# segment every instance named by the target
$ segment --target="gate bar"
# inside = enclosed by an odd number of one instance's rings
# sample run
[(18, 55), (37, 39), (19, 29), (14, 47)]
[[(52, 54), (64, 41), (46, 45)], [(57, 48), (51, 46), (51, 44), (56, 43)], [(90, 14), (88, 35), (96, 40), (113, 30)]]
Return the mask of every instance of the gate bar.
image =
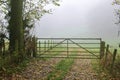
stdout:
[(63, 39), (61, 40), (66, 39), (79, 40), (101, 40), (101, 38), (36, 38), (39, 39), (45, 40), (44, 39), (46, 40), (49, 39), (53, 40), (52, 39), (56, 40), (60, 40)]
[(66, 39), (62, 41), (55, 45), (51, 48), (49, 48), (48, 50), (44, 50), (46, 51), (41, 54), (43, 54), (49, 51), (50, 50), (51, 50), (64, 42)]
[(82, 48), (88, 52), (99, 58), (99, 57), (94, 54), (88, 50), (78, 44), (75, 43), (74, 41), (70, 40), (72, 42), (80, 47), (81, 48)]

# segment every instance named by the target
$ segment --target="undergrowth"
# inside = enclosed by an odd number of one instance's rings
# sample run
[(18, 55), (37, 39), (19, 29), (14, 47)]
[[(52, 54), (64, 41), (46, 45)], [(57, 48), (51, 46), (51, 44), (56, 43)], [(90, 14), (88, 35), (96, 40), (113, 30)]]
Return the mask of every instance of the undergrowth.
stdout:
[(98, 60), (94, 59), (96, 60), (92, 60), (92, 66), (93, 70), (99, 75), (97, 75), (98, 79), (103, 80), (109, 80), (110, 79), (109, 72), (107, 69), (103, 68), (103, 66), (101, 66), (101, 63), (99, 59)]
[(20, 63), (15, 64), (17, 63), (15, 63), (7, 65), (1, 66), (0, 71), (0, 80), (5, 78), (6, 77), (10, 77), (14, 74), (20, 73), (20, 72), (24, 70), (31, 59), (30, 58), (26, 58)]
[[(118, 65), (117, 63), (118, 63), (118, 60), (116, 60), (116, 62), (114, 66), (113, 71), (111, 71), (111, 65), (107, 66), (102, 65), (105, 63), (101, 62), (99, 61), (101, 60), (92, 60), (92, 64), (93, 70), (96, 70), (94, 71), (98, 74), (97, 77), (101, 80), (119, 80), (120, 78), (120, 69), (115, 67), (117, 66), (115, 65)], [(119, 65), (119, 67), (120, 65), (119, 63)]]

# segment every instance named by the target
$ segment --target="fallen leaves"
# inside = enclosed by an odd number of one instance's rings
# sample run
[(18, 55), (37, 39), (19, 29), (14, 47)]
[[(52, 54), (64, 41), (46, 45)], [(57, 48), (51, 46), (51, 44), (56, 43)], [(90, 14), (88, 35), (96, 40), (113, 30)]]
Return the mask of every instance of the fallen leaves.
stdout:
[(54, 70), (55, 64), (59, 62), (61, 60), (57, 58), (58, 59), (55, 58), (53, 59), (48, 60), (36, 59), (32, 60), (28, 65), (24, 71), (21, 71), (23, 72), (19, 74), (25, 79), (22, 79), (22, 80), (26, 79), (27, 80), (45, 80), (48, 78), (46, 76), (51, 72)]

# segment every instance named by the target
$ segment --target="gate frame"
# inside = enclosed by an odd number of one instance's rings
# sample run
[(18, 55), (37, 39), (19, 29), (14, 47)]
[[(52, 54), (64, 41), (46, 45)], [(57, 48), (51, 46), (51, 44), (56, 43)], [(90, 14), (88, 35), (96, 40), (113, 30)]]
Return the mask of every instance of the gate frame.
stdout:
[[(60, 45), (60, 44), (66, 44), (67, 46), (66, 48), (68, 49), (65, 51), (64, 52), (67, 52), (67, 57), (49, 57), (49, 58), (68, 58), (69, 57), (69, 52), (71, 52), (71, 51), (69, 51), (69, 49), (70, 47), (69, 47), (69, 44), (70, 44), (69, 41), (73, 42), (71, 44), (74, 44), (77, 45), (79, 47), (90, 53), (90, 54), (92, 54), (97, 57), (97, 59), (101, 59), (104, 56), (104, 52), (105, 50), (104, 49), (105, 49), (105, 42), (104, 41), (103, 42), (101, 38), (37, 38), (37, 40), (45, 40), (45, 42), (44, 43), (41, 43), (40, 41), (36, 43), (39, 44), (39, 47), (36, 47), (39, 48), (39, 51), (37, 51), (41, 53), (42, 51), (41, 51), (41, 44), (45, 44), (45, 47), (42, 47), (42, 48), (45, 48), (45, 51), (41, 55), (47, 52), (48, 52), (54, 48), (56, 48), (58, 45)], [(101, 51), (99, 52), (99, 57), (97, 55), (95, 55), (96, 54), (86, 49), (86, 48), (83, 47), (80, 44), (100, 44), (100, 47), (99, 50)], [(63, 40), (58, 43), (51, 43), (51, 44), (57, 44), (53, 46), (47, 50), (46, 50), (46, 45), (47, 43), (46, 43), (46, 40), (50, 41), (49, 40)], [(77, 43), (72, 40), (97, 40), (100, 41), (100, 43)], [(64, 41), (66, 41), (67, 40), (67, 43), (64, 43)], [(47, 58), (47, 57), (43, 57), (43, 58)], [(51, 52), (54, 52), (54, 51), (51, 51)], [(75, 57), (77, 59), (77, 57)], [(80, 59), (82, 59), (81, 57)], [(63, 52), (63, 51), (60, 51)], [(48, 44), (49, 45), (49, 43)], [(57, 52), (57, 51), (56, 51)], [(78, 51), (79, 52), (79, 51)], [(41, 58), (42, 58), (42, 57)], [(70, 57), (71, 58), (71, 57)], [(86, 59), (86, 58), (85, 59)]]

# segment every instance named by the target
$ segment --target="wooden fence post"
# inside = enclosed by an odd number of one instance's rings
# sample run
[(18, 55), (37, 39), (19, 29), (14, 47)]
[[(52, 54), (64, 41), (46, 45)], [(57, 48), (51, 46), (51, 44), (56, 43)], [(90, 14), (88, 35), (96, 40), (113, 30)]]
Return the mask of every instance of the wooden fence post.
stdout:
[(113, 71), (114, 64), (117, 52), (117, 49), (115, 49), (113, 53), (113, 57), (111, 65), (111, 71)]
[(103, 41), (101, 41), (100, 48), (100, 59), (102, 59), (104, 55), (105, 51), (105, 42)]
[(33, 37), (34, 48), (33, 51), (33, 57), (36, 57), (37, 53), (37, 41), (36, 37)]
[(5, 40), (2, 38), (0, 41), (0, 56), (2, 56), (3, 57), (5, 53)]
[(105, 66), (107, 62), (107, 58), (109, 49), (109, 45), (107, 45), (106, 50), (105, 58), (105, 62), (104, 66)]
[(2, 54), (4, 58), (5, 56), (5, 40), (3, 40), (3, 54)]

